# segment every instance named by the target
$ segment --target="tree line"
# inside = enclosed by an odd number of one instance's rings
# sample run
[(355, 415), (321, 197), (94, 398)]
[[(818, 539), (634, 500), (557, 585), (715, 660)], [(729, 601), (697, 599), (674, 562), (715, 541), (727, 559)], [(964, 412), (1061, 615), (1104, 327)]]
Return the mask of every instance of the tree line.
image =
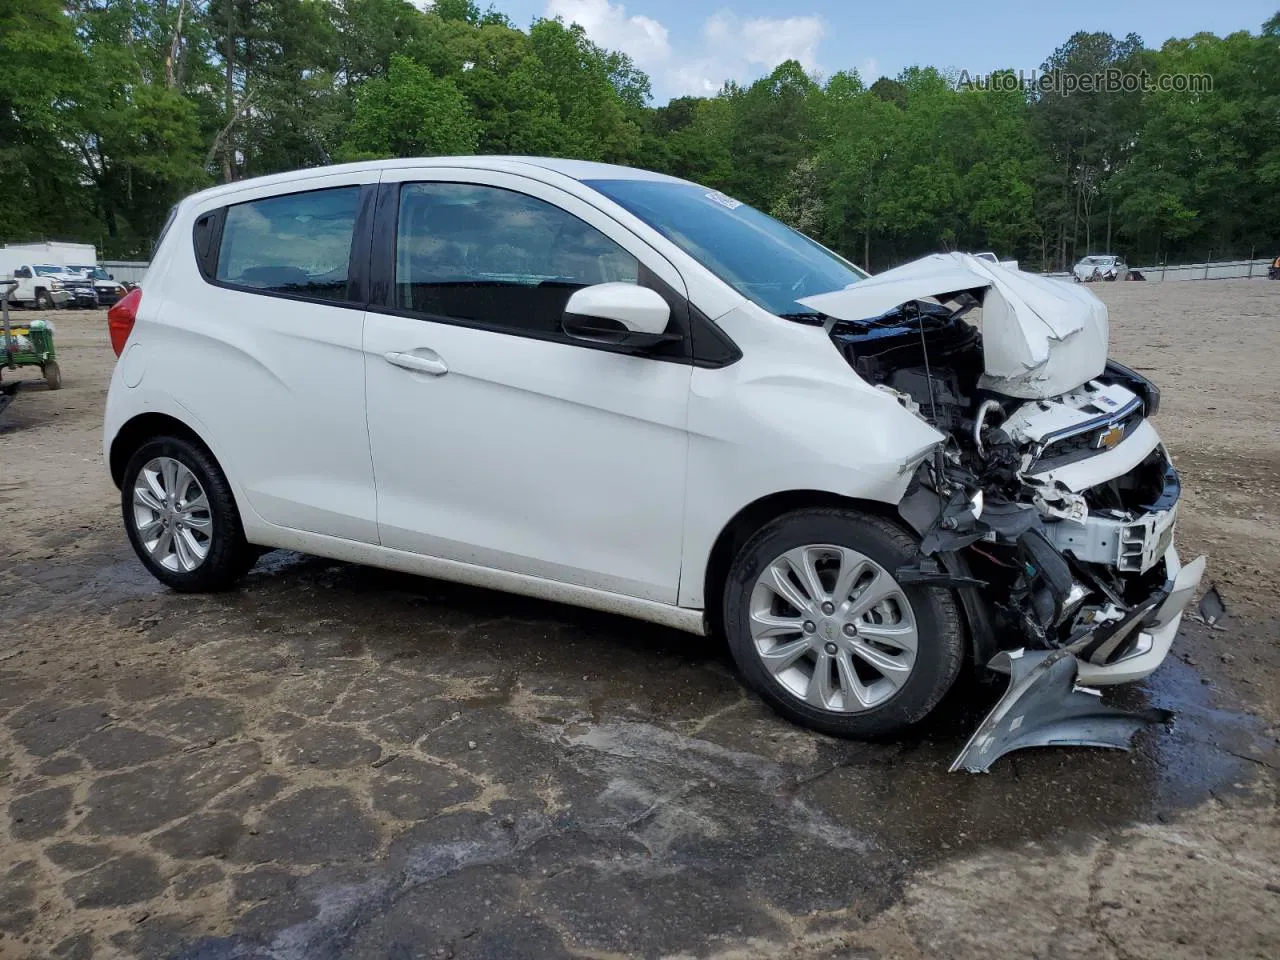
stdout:
[(105, 258), (146, 257), (172, 203), (201, 186), (284, 170), (374, 157), (482, 153), (567, 156), (636, 165), (699, 181), (770, 212), (874, 270), (938, 249), (993, 250), (1033, 268), (1062, 269), (1086, 253), (1121, 252), (1133, 263), (1280, 254), (1280, 12), (1255, 33), (1199, 34), (1148, 49), (1137, 36), (1075, 33), (1042, 64), (1043, 75), (1208, 75), (1212, 90), (1079, 89), (1019, 83), (1012, 73), (976, 84), (929, 66), (867, 84), (853, 69), (815, 78), (791, 60), (749, 86), (728, 82), (714, 98), (682, 97), (654, 107), (649, 78), (624, 54), (594, 45), (580, 27), (544, 18), (521, 30), (496, 8), (483, 11), (471, 0), (439, 0), (426, 12), (403, 0), (0, 0), (0, 241), (75, 239), (95, 242)]

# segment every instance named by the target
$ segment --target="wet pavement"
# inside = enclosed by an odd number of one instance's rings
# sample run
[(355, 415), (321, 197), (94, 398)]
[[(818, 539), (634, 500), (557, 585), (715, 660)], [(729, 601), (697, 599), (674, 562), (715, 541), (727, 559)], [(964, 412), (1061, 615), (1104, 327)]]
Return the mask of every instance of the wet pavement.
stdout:
[[(477, 957), (700, 954), (717, 945), (785, 941), (811, 925), (854, 923), (894, 904), (912, 874), (942, 859), (1039, 842), (1070, 844), (1136, 822), (1164, 819), (1214, 794), (1241, 790), (1262, 765), (1277, 766), (1273, 743), (1258, 720), (1213, 709), (1197, 672), (1172, 660), (1148, 689), (1125, 692), (1127, 704), (1169, 706), (1180, 715), (1173, 727), (1144, 731), (1134, 752), (1039, 750), (1007, 756), (986, 776), (947, 774), (947, 766), (1000, 689), (961, 683), (935, 720), (908, 738), (881, 744), (846, 742), (805, 732), (777, 718), (742, 689), (724, 652), (714, 642), (602, 614), (283, 553), (268, 554), (240, 591), (212, 597), (175, 596), (151, 581), (122, 546), (104, 546), (70, 559), (10, 567), (0, 591), (11, 617), (55, 633), (0, 662), (1, 762), (10, 786), (10, 856), (0, 904), (0, 928), (19, 937), (40, 924), (42, 878), (61, 909), (110, 913), (115, 929), (93, 941), (106, 951), (188, 958)], [(72, 935), (52, 945), (54, 956), (89, 956), (88, 941)]]

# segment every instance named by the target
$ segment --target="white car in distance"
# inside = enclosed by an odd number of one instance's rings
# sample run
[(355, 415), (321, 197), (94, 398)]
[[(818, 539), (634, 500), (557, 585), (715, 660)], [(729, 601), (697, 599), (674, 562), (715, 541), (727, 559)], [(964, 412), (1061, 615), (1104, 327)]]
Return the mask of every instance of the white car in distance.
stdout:
[[(144, 281), (108, 315), (118, 359), (107, 400), (104, 447), (130, 541), (146, 568), (178, 591), (225, 589), (267, 548), (284, 548), (602, 609), (690, 631), (723, 633), (745, 680), (786, 717), (841, 736), (885, 734), (926, 717), (968, 662), (981, 670), (1001, 649), (1072, 649), (1081, 682), (1101, 684), (1145, 677), (1164, 659), (1204, 561), (1182, 566), (1171, 542), (1179, 481), (1151, 423), (1160, 393), (1142, 377), (1108, 360), (1106, 310), (1091, 293), (960, 254), (934, 256), (872, 278), (812, 240), (718, 191), (642, 170), (556, 159), (466, 157), (374, 162), (301, 171), (215, 187), (175, 207)], [(982, 302), (983, 333), (962, 317)]]
[(1090, 255), (1082, 258), (1074, 267), (1072, 273), (1075, 280), (1079, 282), (1113, 281), (1126, 279), (1128, 274), (1128, 267), (1123, 258), (1115, 255)]

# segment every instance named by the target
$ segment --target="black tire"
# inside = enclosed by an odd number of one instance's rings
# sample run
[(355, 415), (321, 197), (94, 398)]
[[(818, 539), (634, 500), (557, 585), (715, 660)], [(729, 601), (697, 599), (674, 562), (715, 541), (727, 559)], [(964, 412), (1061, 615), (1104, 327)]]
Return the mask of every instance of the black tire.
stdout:
[(833, 735), (849, 737), (878, 737), (898, 732), (928, 716), (953, 684), (964, 660), (964, 634), (956, 601), (951, 591), (936, 587), (903, 584), (903, 593), (911, 607), (919, 634), (915, 664), (906, 682), (884, 702), (859, 713), (843, 713), (809, 705), (785, 688), (763, 665), (750, 632), (749, 619), (752, 590), (761, 572), (777, 557), (798, 546), (824, 543), (851, 548), (870, 558), (890, 573), (919, 556), (917, 542), (900, 526), (882, 518), (843, 508), (809, 508), (785, 514), (764, 525), (740, 550), (729, 571), (723, 597), (723, 620), (731, 653), (747, 684), (781, 715), (803, 726)]
[(48, 389), (52, 391), (62, 388), (62, 378), (59, 365), (56, 361), (50, 360), (44, 366), (42, 371)]
[(51, 293), (45, 290), (37, 291), (36, 301), (35, 306), (37, 310), (50, 310), (56, 308)]
[[(147, 441), (130, 458), (123, 475), (121, 487), (122, 516), (129, 540), (140, 560), (157, 579), (179, 592), (213, 592), (227, 589), (235, 585), (253, 565), (258, 555), (245, 539), (241, 522), (228, 481), (212, 455), (204, 447), (178, 437), (162, 436)], [(142, 543), (135, 525), (133, 506), (134, 485), (143, 467), (152, 460), (164, 456), (176, 460), (189, 469), (203, 488), (208, 501), (211, 524), (210, 544), (207, 556), (196, 568), (188, 572), (169, 569), (155, 560)]]

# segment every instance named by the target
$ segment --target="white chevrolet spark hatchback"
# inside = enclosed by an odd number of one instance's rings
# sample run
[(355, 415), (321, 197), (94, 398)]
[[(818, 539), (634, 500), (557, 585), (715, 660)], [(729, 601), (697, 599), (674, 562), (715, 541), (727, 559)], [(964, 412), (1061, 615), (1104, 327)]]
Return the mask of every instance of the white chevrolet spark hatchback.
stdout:
[[(815, 242), (726, 195), (685, 181), (631, 169), (562, 159), (470, 157), (388, 161), (308, 170), (215, 187), (176, 206), (141, 287), (110, 312), (118, 360), (107, 401), (104, 446), (132, 546), (152, 574), (178, 591), (225, 589), (248, 569), (263, 548), (284, 548), (612, 611), (693, 632), (723, 632), (746, 681), (783, 714), (817, 729), (855, 735), (883, 733), (921, 719), (940, 701), (967, 659), (980, 671), (1003, 651), (1068, 652), (1082, 683), (1120, 682), (1147, 675), (1163, 660), (1204, 564), (1181, 565), (1171, 543), (1179, 480), (1151, 424), (1160, 392), (1134, 372), (1108, 361), (1106, 308), (1087, 290), (957, 254), (927, 258), (872, 278)], [(964, 315), (981, 306), (981, 331)]]

